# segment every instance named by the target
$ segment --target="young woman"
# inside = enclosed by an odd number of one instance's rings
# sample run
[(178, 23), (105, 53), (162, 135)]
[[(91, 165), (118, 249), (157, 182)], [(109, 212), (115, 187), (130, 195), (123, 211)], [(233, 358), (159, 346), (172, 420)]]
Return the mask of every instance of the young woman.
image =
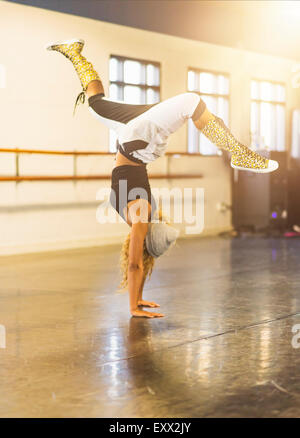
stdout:
[[(222, 120), (209, 112), (199, 95), (191, 92), (183, 93), (153, 105), (134, 105), (111, 101), (105, 98), (104, 88), (97, 72), (81, 53), (85, 42), (78, 39), (48, 44), (47, 49), (59, 52), (71, 61), (79, 77), (83, 90), (77, 98), (76, 104), (80, 101), (84, 102), (86, 94), (88, 97), (89, 109), (97, 118), (109, 128), (117, 131), (117, 151), (112, 176), (110, 202), (131, 228), (131, 232), (124, 243), (122, 251), (123, 286), (128, 286), (130, 301), (130, 311), (133, 316), (153, 318), (165, 316), (160, 313), (155, 313), (142, 310), (141, 306), (160, 307), (155, 303), (142, 300), (143, 287), (147, 274), (151, 275), (154, 259), (163, 254), (176, 239), (178, 232), (167, 223), (153, 223), (154, 214), (158, 214), (154, 198), (151, 194), (146, 165), (164, 154), (169, 136), (180, 128), (187, 119), (191, 118), (198, 129), (218, 147), (231, 153), (231, 166), (236, 169), (262, 173), (272, 172), (278, 168), (278, 162), (264, 158), (236, 140)], [(159, 220), (163, 220), (160, 212)]]

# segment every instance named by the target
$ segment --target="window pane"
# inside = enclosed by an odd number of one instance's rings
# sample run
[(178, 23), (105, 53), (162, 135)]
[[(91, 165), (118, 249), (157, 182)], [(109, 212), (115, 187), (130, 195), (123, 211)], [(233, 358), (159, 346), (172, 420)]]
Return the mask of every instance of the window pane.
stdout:
[(285, 86), (280, 84), (275, 84), (270, 82), (264, 81), (257, 81), (251, 80), (251, 98), (256, 99), (268, 101), (272, 101), (283, 102), (285, 101)]
[(276, 100), (276, 98), (275, 85), (269, 82), (263, 81), (261, 82), (260, 83), (260, 99), (265, 101)]
[(110, 58), (109, 69), (109, 75), (110, 81), (122, 81), (122, 63), (118, 60), (115, 58)]
[(144, 103), (143, 98), (142, 88), (135, 86), (125, 86), (124, 89), (124, 102), (134, 104), (140, 104)]
[(200, 153), (204, 155), (218, 155), (218, 149), (214, 144), (210, 142), (210, 140), (201, 133), (200, 136)]
[(281, 105), (276, 105), (276, 124), (275, 122), (276, 130), (276, 149), (279, 151), (284, 151), (285, 149), (285, 111), (283, 106)]
[(292, 148), (291, 153), (292, 157), (296, 158), (300, 158), (300, 110), (295, 110), (293, 111), (292, 124)]
[(192, 153), (196, 153), (199, 152), (199, 131), (195, 126), (192, 120), (189, 117), (188, 122), (188, 152)]
[(151, 64), (148, 64), (147, 67), (147, 85), (151, 85), (158, 86), (159, 84), (159, 69), (158, 67)]
[[(142, 62), (130, 60), (121, 60), (115, 57), (110, 57), (110, 66), (109, 76), (110, 80), (109, 95), (110, 99), (116, 101), (121, 101), (132, 104), (151, 104), (159, 102), (160, 98), (159, 89), (147, 88), (143, 87), (146, 83), (146, 75), (147, 77), (147, 85), (159, 87), (160, 83), (160, 71), (159, 67), (150, 63), (146, 65)], [(116, 146), (117, 134), (112, 130), (109, 131), (109, 150), (112, 152), (116, 152)], [(121, 82), (121, 84), (115, 83), (113, 82)]]
[(200, 75), (200, 92), (207, 93), (211, 93), (216, 94), (217, 92), (217, 76), (211, 73), (201, 72)]
[(219, 97), (221, 98), (217, 98), (217, 111), (216, 115), (221, 118), (222, 118), (224, 122), (228, 127), (229, 119), (229, 104), (228, 99), (223, 98)]
[(215, 114), (217, 114), (217, 102), (218, 102), (217, 98), (216, 98), (212, 96), (201, 96), (202, 99), (206, 104), (209, 111)]
[(254, 150), (255, 149), (259, 148), (260, 141), (259, 140), (259, 105), (261, 104), (252, 101), (251, 106), (251, 128), (250, 126), (251, 132), (251, 146), (254, 146)]
[(218, 91), (217, 89), (218, 94), (223, 94), (221, 95), (229, 94), (229, 79), (223, 75), (218, 75)]
[(260, 124), (261, 134), (263, 143), (261, 146), (272, 150), (276, 149), (275, 134), (275, 129), (273, 129), (275, 125), (276, 120), (275, 119), (275, 106), (271, 104), (267, 103), (261, 103)]
[(110, 99), (115, 100), (119, 100), (119, 90), (120, 86), (119, 88), (116, 84), (111, 84), (109, 89), (109, 93)]
[(151, 104), (159, 102), (159, 93), (155, 90), (149, 88), (148, 90), (147, 88), (146, 98), (146, 102), (147, 104)]
[(140, 63), (136, 61), (126, 60), (124, 63), (124, 82), (134, 84), (144, 84), (145, 82), (145, 66)]
[[(221, 96), (230, 94), (229, 93), (229, 79), (226, 75), (207, 72), (199, 72), (191, 70), (188, 73), (188, 91), (198, 91), (201, 93), (205, 93), (205, 95), (201, 95), (201, 97), (207, 106), (208, 110), (223, 119), (224, 123), (228, 126), (229, 122), (229, 99)], [(194, 126), (189, 120), (188, 125), (188, 149), (190, 152), (194, 152), (196, 148), (204, 155), (218, 155), (223, 153), (202, 134), (195, 130)], [(219, 94), (220, 97), (212, 96), (208, 94)]]
[(188, 73), (188, 90), (191, 91), (198, 91), (199, 89), (199, 74), (196, 72), (190, 70)]
[(276, 87), (276, 101), (281, 102), (285, 102), (285, 87), (279, 84), (277, 84)]
[[(277, 105), (274, 103), (269, 103), (263, 102), (259, 103), (251, 102), (251, 145), (257, 147), (281, 151), (285, 150), (285, 107), (282, 105)], [(259, 100), (285, 102), (285, 86), (283, 85), (265, 81), (255, 81), (251, 80), (251, 98)]]

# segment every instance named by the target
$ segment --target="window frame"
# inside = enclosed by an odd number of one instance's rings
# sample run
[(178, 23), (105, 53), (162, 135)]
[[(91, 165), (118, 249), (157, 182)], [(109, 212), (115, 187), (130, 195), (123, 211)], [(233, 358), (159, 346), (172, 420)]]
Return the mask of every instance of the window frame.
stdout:
[[(276, 105), (282, 105), (284, 108), (284, 112), (285, 118), (284, 116), (285, 130), (284, 143), (285, 147), (284, 149), (285, 153), (288, 149), (287, 142), (287, 110), (286, 112), (287, 107), (287, 103), (286, 99), (287, 95), (287, 83), (282, 81), (272, 80), (264, 78), (252, 77), (251, 76), (249, 85), (250, 101), (249, 122), (250, 146), (252, 150), (252, 143), (251, 120), (251, 106), (252, 102), (261, 103), (266, 103)], [(251, 81), (262, 82), (268, 82), (275, 85), (280, 85), (284, 87), (285, 94), (285, 98), (284, 102), (266, 100), (256, 99), (252, 99), (251, 92)], [(259, 133), (260, 131), (260, 113), (261, 109), (259, 104)], [(270, 152), (276, 152), (278, 149), (269, 149)]]
[[(158, 93), (158, 102), (162, 101), (161, 100), (161, 79), (162, 75), (161, 62), (157, 61), (142, 59), (133, 57), (129, 57), (121, 55), (110, 54), (108, 64), (108, 94), (110, 97), (110, 87), (113, 83), (118, 87), (120, 87), (122, 91), (122, 99), (118, 99), (119, 101), (124, 103), (124, 90), (125, 86), (134, 86), (139, 88), (145, 91), (147, 97), (147, 90), (152, 89)], [(158, 68), (159, 72), (159, 85), (136, 84), (129, 83), (124, 81), (124, 61), (132, 61), (140, 63), (143, 66), (152, 65)], [(111, 81), (110, 76), (110, 63), (111, 59), (115, 59), (122, 62), (122, 81)], [(116, 153), (116, 150), (112, 150), (111, 143), (111, 130), (109, 130), (108, 150), (113, 153)], [(147, 75), (146, 77), (146, 83), (147, 81)]]
[[(187, 73), (186, 77), (187, 83), (187, 91), (192, 92), (197, 94), (201, 97), (202, 96), (210, 96), (218, 98), (219, 97), (224, 97), (228, 99), (228, 127), (230, 130), (231, 112), (231, 76), (230, 72), (209, 69), (199, 68), (188, 66), (187, 69)], [(228, 79), (229, 87), (229, 93), (224, 95), (220, 94), (210, 93), (203, 93), (199, 91), (193, 90), (189, 90), (188, 83), (188, 74), (190, 70), (198, 74), (203, 73), (210, 73), (214, 75), (220, 75), (224, 76)], [(200, 143), (199, 148), (197, 153), (203, 157), (208, 158), (210, 157), (215, 158), (217, 157), (221, 159), (223, 154), (216, 154), (218, 153), (206, 155), (200, 152)], [(187, 152), (193, 155), (193, 152), (189, 152), (188, 147), (189, 134), (189, 130), (187, 127), (187, 138), (186, 136)]]
[(294, 107), (292, 108), (291, 109), (291, 114), (289, 123), (291, 131), (290, 138), (291, 139), (290, 144), (289, 157), (293, 160), (300, 160), (300, 141), (299, 143), (297, 152), (297, 156), (294, 155), (293, 144), (293, 140), (294, 126), (293, 121), (294, 123), (294, 113), (297, 112), (299, 113), (299, 121), (300, 119), (300, 107)]
[(110, 78), (110, 70), (108, 75), (109, 79), (109, 89), (112, 84), (115, 84), (123, 89), (126, 85), (131, 86), (135, 86), (140, 88), (144, 90), (151, 89), (153, 89), (158, 92), (159, 96), (159, 101), (161, 98), (161, 63), (157, 61), (153, 61), (149, 60), (123, 56), (111, 54), (109, 58), (109, 63), (110, 65), (110, 60), (113, 58), (123, 63), (126, 61), (132, 61), (137, 62), (144, 66), (146, 66), (150, 64), (153, 65), (159, 69), (159, 85), (136, 84), (134, 84), (122, 81), (111, 81)]

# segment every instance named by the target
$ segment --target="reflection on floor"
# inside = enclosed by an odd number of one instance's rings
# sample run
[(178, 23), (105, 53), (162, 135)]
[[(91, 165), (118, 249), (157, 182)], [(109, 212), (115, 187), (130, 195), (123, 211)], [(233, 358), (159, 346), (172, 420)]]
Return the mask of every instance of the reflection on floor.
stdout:
[(159, 302), (166, 318), (153, 320), (130, 318), (128, 310), (128, 296), (117, 294), (119, 246), (74, 250), (22, 256), (4, 257), (0, 258), (0, 324), (6, 328), (6, 348), (0, 348), (0, 417), (233, 417), (300, 417), (300, 350), (292, 347), (292, 327), (300, 322), (300, 240), (276, 239), (243, 239), (197, 238), (193, 240), (180, 240), (168, 255), (158, 260), (152, 278), (145, 285), (145, 297)]

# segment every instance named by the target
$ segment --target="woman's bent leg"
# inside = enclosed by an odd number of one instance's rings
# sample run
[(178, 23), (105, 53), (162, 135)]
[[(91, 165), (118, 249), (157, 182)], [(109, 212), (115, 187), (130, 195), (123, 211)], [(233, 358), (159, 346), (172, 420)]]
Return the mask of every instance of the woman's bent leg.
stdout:
[(274, 171), (278, 168), (278, 163), (273, 160), (269, 160), (248, 148), (248, 147), (242, 144), (237, 140), (235, 138), (230, 131), (219, 117), (215, 116), (206, 109), (197, 120), (193, 120), (196, 127), (198, 129), (213, 143), (219, 148), (227, 151), (232, 154), (231, 163), (231, 167), (241, 170), (247, 170), (259, 173), (266, 173)]
[(90, 97), (100, 94), (104, 95), (104, 88), (102, 83), (101, 80), (93, 80), (87, 85), (86, 94)]

